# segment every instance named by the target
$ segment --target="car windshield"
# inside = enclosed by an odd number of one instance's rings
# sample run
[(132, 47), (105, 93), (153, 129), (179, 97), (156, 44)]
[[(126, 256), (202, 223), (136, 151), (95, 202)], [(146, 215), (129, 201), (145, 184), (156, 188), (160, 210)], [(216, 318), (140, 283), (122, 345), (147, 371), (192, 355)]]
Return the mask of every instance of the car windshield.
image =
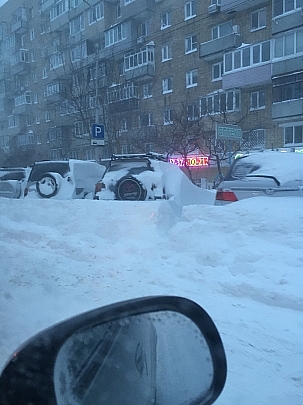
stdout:
[[(303, 57), (303, 0), (0, 0), (0, 168), (26, 168), (26, 175), (6, 172), (0, 183), (0, 370), (13, 350), (43, 328), (86, 310), (129, 298), (169, 293), (197, 300), (214, 318), (226, 346), (229, 370), (226, 387), (217, 405), (303, 405)], [(104, 168), (97, 170), (77, 162), (93, 162)], [(127, 398), (129, 405), (140, 405)], [(23, 405), (28, 398), (19, 398)]]

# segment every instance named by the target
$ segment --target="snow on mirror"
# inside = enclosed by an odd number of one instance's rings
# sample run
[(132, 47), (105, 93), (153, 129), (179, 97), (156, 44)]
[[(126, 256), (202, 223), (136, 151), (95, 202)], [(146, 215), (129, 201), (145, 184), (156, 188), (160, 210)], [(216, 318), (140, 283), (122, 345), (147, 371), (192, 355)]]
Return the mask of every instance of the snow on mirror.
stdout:
[(198, 404), (207, 397), (213, 382), (214, 371), (210, 351), (203, 335), (196, 325), (189, 319), (182, 314), (170, 311), (161, 311), (156, 313), (133, 316), (123, 319), (92, 326), (74, 334), (68, 338), (62, 346), (57, 356), (54, 369), (55, 394), (58, 405), (172, 405), (183, 405)]

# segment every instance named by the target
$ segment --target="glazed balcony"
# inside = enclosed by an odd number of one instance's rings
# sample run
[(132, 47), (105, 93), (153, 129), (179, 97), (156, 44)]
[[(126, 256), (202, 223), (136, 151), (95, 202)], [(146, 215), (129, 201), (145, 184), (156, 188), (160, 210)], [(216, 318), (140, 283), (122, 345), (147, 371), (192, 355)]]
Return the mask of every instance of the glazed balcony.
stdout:
[[(242, 42), (242, 37), (239, 31), (236, 27), (234, 32), (219, 38), (205, 42), (200, 44), (200, 58), (202, 59), (209, 60), (216, 59), (221, 56), (228, 50), (232, 50), (241, 46)], [(239, 26), (234, 26), (235, 27)]]
[(247, 2), (242, 0), (232, 0), (234, 1), (226, 0), (221, 0), (221, 11), (226, 13), (230, 13), (242, 11), (248, 9), (255, 7), (262, 7), (260, 6), (265, 5), (269, 2), (265, 0), (251, 0)]

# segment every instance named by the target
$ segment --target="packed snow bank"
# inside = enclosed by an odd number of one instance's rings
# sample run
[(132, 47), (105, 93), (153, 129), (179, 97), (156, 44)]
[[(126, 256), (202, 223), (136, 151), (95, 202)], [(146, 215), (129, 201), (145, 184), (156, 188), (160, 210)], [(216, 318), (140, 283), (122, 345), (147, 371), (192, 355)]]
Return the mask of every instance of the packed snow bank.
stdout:
[(183, 296), (192, 299), (205, 308), (217, 325), (226, 350), (228, 366), (227, 385), (215, 405), (298, 405), (303, 403), (303, 371), (302, 367), (303, 351), (303, 297), (302, 293), (303, 277), (302, 267), (303, 261), (303, 214), (301, 198), (275, 198), (257, 197), (221, 207), (209, 205), (185, 206), (179, 216), (171, 208), (169, 201), (136, 202), (78, 200), (12, 200), (0, 199), (0, 309), (0, 368), (17, 346), (36, 332), (66, 318), (87, 310), (134, 297), (164, 294)]

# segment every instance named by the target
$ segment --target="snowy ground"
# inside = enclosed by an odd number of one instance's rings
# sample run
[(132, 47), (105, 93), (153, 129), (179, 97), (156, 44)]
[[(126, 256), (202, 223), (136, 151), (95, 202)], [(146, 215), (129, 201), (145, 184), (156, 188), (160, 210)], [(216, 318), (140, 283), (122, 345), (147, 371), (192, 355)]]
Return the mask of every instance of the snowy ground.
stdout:
[(228, 376), (226, 386), (216, 405), (303, 405), (303, 200), (294, 198), (263, 198), (259, 197), (223, 207), (208, 206), (186, 206), (181, 215), (172, 209), (169, 202), (132, 202), (77, 200), (62, 201), (48, 200), (12, 200), (0, 199), (0, 269), (0, 369), (7, 358), (18, 345), (38, 331), (68, 317), (93, 308), (130, 298), (160, 294), (179, 295), (192, 299), (204, 307), (215, 321), (224, 342), (228, 363)]

